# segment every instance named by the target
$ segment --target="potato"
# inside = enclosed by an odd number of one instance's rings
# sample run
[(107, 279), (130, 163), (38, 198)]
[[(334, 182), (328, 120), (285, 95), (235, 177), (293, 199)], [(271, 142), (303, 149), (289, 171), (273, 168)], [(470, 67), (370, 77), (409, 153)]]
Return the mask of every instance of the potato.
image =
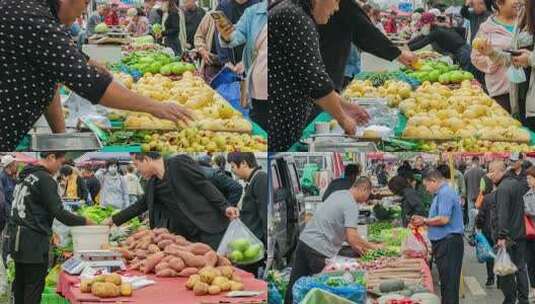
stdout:
[(216, 295), (220, 293), (222, 292), (220, 291), (222, 291), (220, 287), (216, 285), (210, 285), (208, 289), (208, 293), (211, 295)]
[(232, 279), (232, 276), (234, 272), (233, 268), (230, 266), (220, 266), (216, 268), (216, 269), (221, 272), (222, 276), (223, 276), (229, 279)]
[(82, 293), (91, 293), (91, 286), (93, 282), (93, 280), (89, 279), (82, 279), (80, 285), (80, 289)]
[(194, 295), (198, 296), (202, 296), (207, 294), (208, 292), (209, 285), (205, 283), (201, 282), (197, 282), (194, 287), (193, 289)]
[(242, 280), (241, 278), (237, 273), (233, 273), (232, 276), (231, 280), (237, 282), (242, 282)]
[(239, 291), (244, 289), (244, 287), (243, 283), (234, 281), (230, 281), (231, 292), (232, 291)]
[(217, 263), (218, 260), (216, 252), (212, 250), (211, 250), (204, 254), (204, 257), (206, 261), (206, 266), (210, 266), (215, 267)]
[(166, 269), (161, 270), (155, 274), (157, 275), (155, 276), (160, 277), (177, 277), (178, 275), (178, 273), (172, 269), (168, 268)]
[(133, 290), (132, 285), (129, 283), (123, 283), (120, 287), (120, 292), (121, 296), (125, 296), (128, 297), (132, 296)]
[(108, 283), (102, 283), (98, 282), (93, 284), (91, 289), (91, 293), (96, 296), (102, 298), (107, 298), (116, 297), (120, 295), (120, 292), (119, 287), (112, 283), (106, 282)]
[(202, 282), (204, 282), (210, 284), (216, 276), (216, 274), (213, 268), (209, 267), (205, 267), (199, 271), (199, 274)]
[(193, 289), (197, 282), (198, 283), (200, 280), (200, 275), (196, 274), (195, 274), (191, 276), (190, 276), (188, 280), (185, 285), (187, 289)]
[(105, 276), (103, 275), (97, 275), (99, 276), (95, 277), (94, 282), (97, 283), (104, 283), (105, 281)]
[(105, 276), (105, 282), (110, 283), (112, 283), (118, 286), (120, 286), (122, 282), (121, 276), (117, 274), (113, 273), (115, 274), (110, 274)]

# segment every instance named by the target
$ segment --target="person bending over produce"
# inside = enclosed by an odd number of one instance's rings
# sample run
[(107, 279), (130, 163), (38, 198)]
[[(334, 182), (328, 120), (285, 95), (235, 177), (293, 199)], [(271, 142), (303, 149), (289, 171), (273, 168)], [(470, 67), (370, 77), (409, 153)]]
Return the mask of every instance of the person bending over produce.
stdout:
[(406, 178), (402, 176), (398, 175), (392, 178), (388, 183), (388, 187), (394, 194), (402, 197), (401, 204), (401, 217), (403, 226), (405, 227), (409, 224), (410, 220), (413, 215), (424, 215), (424, 207), (420, 196), (415, 189), (411, 186)]
[(370, 243), (363, 239), (357, 231), (359, 212), (358, 204), (364, 203), (368, 200), (371, 193), (372, 185), (370, 180), (366, 177), (359, 177), (350, 189), (338, 191), (330, 195), (326, 201), (322, 203), (315, 213), (313, 218), (306, 226), (299, 238), (292, 267), (292, 270), (285, 299), (285, 304), (291, 304), (293, 300), (291, 291), (295, 282), (301, 277), (316, 274), (322, 271), (326, 264), (326, 259), (335, 257), (340, 250), (344, 241), (347, 241), (355, 251), (363, 253), (371, 249), (380, 249), (382, 246)]
[(167, 228), (170, 232), (181, 235), (193, 242), (201, 242), (207, 244), (216, 250), (229, 223), (229, 219), (236, 219), (239, 215), (238, 209), (231, 206), (213, 184), (205, 177), (198, 164), (193, 159), (186, 155), (175, 156), (165, 161), (159, 153), (154, 152), (133, 154), (133, 161), (140, 174), (148, 181), (145, 187), (143, 196), (135, 203), (102, 223), (106, 225), (120, 225), (148, 210), (150, 228)]
[(56, 219), (67, 226), (93, 225), (92, 221), (64, 210), (63, 205), (58, 193), (58, 186), (53, 177), (59, 170), (64, 160), (65, 152), (46, 152), (41, 154), (41, 158), (37, 165), (28, 165), (21, 172), (14, 193), (14, 198), (6, 238), (8, 238), (9, 253), (15, 262), (15, 278), (13, 288), (16, 304), (40, 304), (47, 274), (49, 246), (51, 240), (53, 219)]
[(222, 193), (230, 205), (236, 207), (241, 199), (243, 191), (243, 187), (235, 180), (227, 175), (221, 169), (212, 167), (210, 163), (203, 158), (198, 160), (198, 165), (199, 163), (201, 169), (204, 174), (217, 189)]
[(0, 129), (2, 136), (0, 151), (13, 151), (40, 116), (44, 114), (53, 132), (58, 133), (65, 133), (65, 123), (57, 85), (62, 84), (93, 103), (99, 103), (107, 107), (135, 111), (146, 112), (163, 119), (188, 121), (191, 117), (190, 111), (176, 104), (156, 102), (132, 92), (112, 79), (111, 74), (90, 60), (75, 46), (68, 33), (62, 29), (63, 24), (69, 26), (85, 11), (88, 1), (84, 0), (2, 0), (0, 4), (0, 26), (3, 32), (0, 42), (0, 120)]
[(439, 274), (442, 304), (459, 304), (459, 296), (460, 278), (464, 251), (463, 238), (464, 227), (463, 222), (463, 218), (459, 196), (440, 172), (435, 169), (431, 169), (424, 173), (423, 182), (428, 192), (433, 193), (434, 197), (429, 212), (428, 219), (418, 215), (414, 215), (411, 220), (411, 224), (416, 227), (424, 225), (428, 225), (428, 237), (432, 244), (432, 252)]

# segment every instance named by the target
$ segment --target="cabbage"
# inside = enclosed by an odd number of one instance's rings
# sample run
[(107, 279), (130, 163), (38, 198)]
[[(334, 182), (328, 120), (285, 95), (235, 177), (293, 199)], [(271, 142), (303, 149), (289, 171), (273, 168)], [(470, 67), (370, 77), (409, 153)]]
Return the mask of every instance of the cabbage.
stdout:
[(105, 33), (107, 33), (109, 30), (108, 26), (104, 23), (102, 23), (98, 24), (95, 28), (95, 32), (100, 34)]

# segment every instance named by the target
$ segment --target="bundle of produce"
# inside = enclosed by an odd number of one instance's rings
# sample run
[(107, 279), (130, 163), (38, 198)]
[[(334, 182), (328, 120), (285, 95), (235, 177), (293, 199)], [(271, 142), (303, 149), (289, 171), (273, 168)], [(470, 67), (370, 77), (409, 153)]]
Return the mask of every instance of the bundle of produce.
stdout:
[(106, 274), (97, 276), (93, 279), (82, 279), (80, 285), (80, 289), (82, 293), (89, 293), (100, 298), (111, 298), (123, 296), (128, 297), (132, 296), (133, 291), (132, 284), (123, 282), (121, 276), (117, 274)]
[(100, 23), (96, 25), (94, 31), (98, 34), (103, 34), (107, 33), (110, 29), (109, 28), (106, 24), (107, 23)]
[(530, 138), (529, 132), (521, 128), (521, 122), (515, 119), (495, 101), (483, 92), (480, 87), (472, 85), (469, 81), (462, 82), (461, 89), (452, 90), (445, 86), (437, 83), (431, 85), (428, 81), (423, 84), (406, 99), (399, 104), (399, 110), (409, 118), (406, 129), (404, 131), (404, 137), (416, 139), (445, 139), (474, 138), (486, 140), (501, 141), (528, 142)]
[(400, 255), (400, 251), (399, 247), (391, 246), (392, 247), (388, 247), (381, 249), (368, 250), (365, 254), (360, 257), (359, 260), (363, 262), (370, 262), (382, 257), (399, 257)]
[(230, 223), (221, 241), (217, 250), (218, 254), (227, 256), (234, 264), (247, 265), (255, 263), (259, 261), (263, 258), (265, 253), (263, 244), (249, 229), (243, 222), (237, 219)]
[(112, 216), (113, 214), (116, 210), (115, 209), (110, 207), (92, 206), (83, 205), (83, 206), (78, 209), (77, 212), (80, 216), (91, 219), (95, 224), (99, 224), (106, 219)]
[(200, 243), (191, 243), (181, 236), (172, 234), (165, 227), (151, 230), (141, 230), (129, 237), (116, 250), (121, 253), (128, 263), (130, 270), (138, 270), (147, 274), (154, 273), (159, 277), (188, 277), (199, 272), (203, 267), (230, 266), (231, 264), (227, 258), (220, 256), (206, 244)]
[(348, 99), (359, 98), (385, 98), (391, 107), (397, 106), (403, 99), (408, 98), (411, 94), (412, 89), (410, 84), (402, 81), (392, 80), (388, 80), (380, 87), (375, 88), (370, 80), (353, 80), (348, 86), (343, 93), (343, 96)]
[(533, 151), (535, 147), (529, 145), (529, 144), (524, 143), (506, 142), (483, 140), (472, 138), (465, 138), (457, 141), (444, 142), (439, 144), (435, 144), (429, 147), (431, 150), (428, 151), (456, 151), (463, 152), (465, 151), (470, 152), (528, 152)]
[(458, 65), (449, 65), (448, 63), (441, 61), (424, 61), (421, 66), (418, 67), (413, 71), (406, 70), (408, 76), (412, 78), (418, 79), (422, 83), (426, 81), (433, 82), (439, 82), (443, 84), (460, 83), (465, 80), (473, 80), (474, 78), (473, 74), (460, 70)]
[(361, 80), (369, 80), (374, 87), (379, 87), (384, 85), (386, 81), (391, 80), (395, 80), (402, 81), (408, 83), (411, 87), (415, 88), (421, 84), (417, 79), (409, 77), (408, 75), (401, 71), (393, 71), (391, 72), (361, 72), (356, 75), (354, 79)]
[[(366, 276), (368, 289), (374, 289), (379, 287), (379, 292), (391, 292), (394, 287), (389, 288), (385, 286), (381, 287), (380, 285), (386, 281), (391, 280), (397, 280), (396, 288), (400, 288), (397, 290), (402, 290), (409, 286), (423, 288), (425, 273), (423, 268), (421, 259), (403, 258), (396, 258), (394, 259), (387, 259), (379, 260), (377, 263), (368, 265), (368, 271)], [(393, 284), (385, 284), (388, 285), (395, 285)]]
[(196, 69), (194, 65), (189, 63), (180, 62), (179, 58), (170, 55), (164, 52), (142, 51), (133, 52), (124, 57), (121, 62), (132, 68), (138, 70), (144, 74), (150, 73), (154, 74), (173, 75), (181, 75), (185, 72), (190, 71), (195, 71)]
[(392, 228), (392, 223), (387, 221), (378, 221), (380, 222), (375, 222), (368, 225), (368, 231), (367, 236), (368, 234), (368, 240), (373, 241), (382, 242), (381, 238), (381, 234), (383, 230), (391, 230)]
[(244, 286), (238, 273), (234, 271), (233, 267), (229, 266), (220, 266), (216, 267), (210, 266), (205, 266), (196, 274), (192, 274), (188, 279), (185, 285), (186, 288), (192, 290), (196, 296), (213, 295), (217, 295), (222, 292), (231, 291), (240, 291), (244, 289)]

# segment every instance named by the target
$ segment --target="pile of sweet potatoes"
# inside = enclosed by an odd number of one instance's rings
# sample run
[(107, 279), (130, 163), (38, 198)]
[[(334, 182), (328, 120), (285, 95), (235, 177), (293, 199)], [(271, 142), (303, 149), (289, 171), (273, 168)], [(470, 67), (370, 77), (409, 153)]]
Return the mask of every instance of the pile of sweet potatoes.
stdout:
[(188, 277), (199, 272), (204, 267), (230, 266), (231, 264), (227, 258), (220, 256), (206, 244), (200, 243), (191, 243), (181, 236), (172, 234), (165, 227), (151, 230), (142, 230), (135, 233), (122, 243), (122, 246), (117, 249), (129, 263), (129, 270), (139, 270), (147, 274), (154, 273), (159, 277)]

